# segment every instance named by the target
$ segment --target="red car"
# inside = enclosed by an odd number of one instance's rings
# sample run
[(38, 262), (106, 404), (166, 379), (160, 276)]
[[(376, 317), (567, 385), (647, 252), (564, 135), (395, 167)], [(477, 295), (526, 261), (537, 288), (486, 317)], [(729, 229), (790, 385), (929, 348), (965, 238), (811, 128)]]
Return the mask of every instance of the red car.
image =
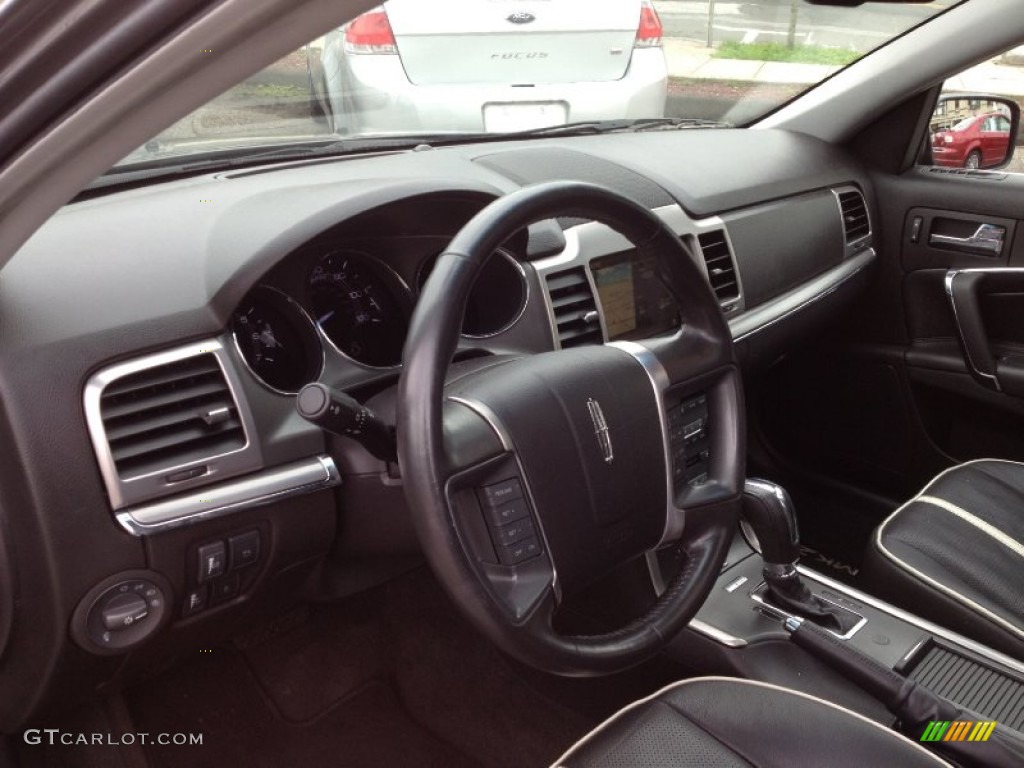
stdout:
[(1010, 120), (1002, 113), (992, 112), (961, 119), (947, 131), (936, 132), (932, 137), (932, 150), (934, 163), (939, 166), (954, 167), (963, 167), (973, 169), (995, 167), (1003, 164), (1006, 159), (1009, 142), (1011, 126)]

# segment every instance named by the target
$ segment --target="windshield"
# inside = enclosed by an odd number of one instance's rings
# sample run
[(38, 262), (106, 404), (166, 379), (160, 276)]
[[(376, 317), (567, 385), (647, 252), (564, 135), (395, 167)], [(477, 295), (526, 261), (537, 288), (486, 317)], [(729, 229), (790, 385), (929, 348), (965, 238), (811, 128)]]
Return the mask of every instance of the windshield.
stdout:
[(333, 29), (191, 113), (124, 159), (118, 166), (178, 162), (223, 152), (264, 154), (298, 146), (361, 150), (409, 142), (456, 141), (544, 130), (560, 132), (674, 128), (715, 123), (746, 125), (809, 89), (853, 61), (953, 5), (954, 0), (917, 4), (867, 3), (857, 7), (818, 6), (798, 0), (688, 0), (519, 0), (515, 3), (486, 0), (391, 0), (338, 29)]

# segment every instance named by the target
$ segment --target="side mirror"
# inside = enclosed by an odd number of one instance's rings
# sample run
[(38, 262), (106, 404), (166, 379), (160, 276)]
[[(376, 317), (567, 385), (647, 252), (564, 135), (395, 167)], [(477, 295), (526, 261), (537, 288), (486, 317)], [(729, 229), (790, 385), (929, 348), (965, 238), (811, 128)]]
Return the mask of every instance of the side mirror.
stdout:
[(1010, 162), (1017, 148), (1021, 110), (1020, 104), (1011, 98), (972, 93), (948, 93), (940, 96), (930, 121), (928, 145), (925, 149), (925, 157), (931, 156), (928, 165), (975, 170), (1000, 168)]

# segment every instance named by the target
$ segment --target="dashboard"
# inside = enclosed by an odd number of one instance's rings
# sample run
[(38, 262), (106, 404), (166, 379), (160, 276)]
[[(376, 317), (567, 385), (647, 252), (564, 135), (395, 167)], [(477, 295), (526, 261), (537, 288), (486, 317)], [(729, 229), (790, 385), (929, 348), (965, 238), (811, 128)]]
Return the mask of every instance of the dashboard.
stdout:
[[(3, 534), (10, 563), (0, 562), (0, 581), (12, 589), (0, 595), (0, 650), (10, 662), (0, 670), (0, 688), (13, 694), (0, 704), (0, 729), (11, 730), (53, 702), (136, 681), (147, 670), (321, 585), (325, 569), (337, 574), (331, 595), (369, 581), (356, 566), (416, 554), (398, 467), (369, 455), (351, 440), (330, 436), (297, 415), (294, 394), (311, 381), (322, 381), (370, 405), (391, 424), (409, 317), (437, 258), (457, 231), (491, 200), (528, 184), (566, 178), (609, 186), (655, 211), (688, 246), (730, 325), (741, 364), (751, 372), (819, 329), (865, 286), (873, 263), (872, 190), (866, 172), (840, 150), (813, 139), (780, 131), (710, 129), (496, 143), (309, 161), (199, 176), (88, 199), (68, 206), (36, 233), (4, 270), (0, 284), (0, 391), (6, 416), (0, 437), (18, 448), (5, 473)], [(672, 333), (679, 325), (679, 307), (661, 283), (651, 257), (602, 224), (563, 218), (535, 223), (495, 250), (472, 289), (452, 375), (510, 356)], [(103, 629), (112, 601), (122, 587), (149, 604), (128, 635)]]

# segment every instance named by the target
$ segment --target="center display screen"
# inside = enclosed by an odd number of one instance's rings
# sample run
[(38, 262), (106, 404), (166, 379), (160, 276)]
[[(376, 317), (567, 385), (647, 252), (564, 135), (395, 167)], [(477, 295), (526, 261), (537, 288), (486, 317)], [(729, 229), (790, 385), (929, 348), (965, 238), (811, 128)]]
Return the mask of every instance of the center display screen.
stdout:
[(605, 320), (609, 341), (650, 338), (677, 328), (679, 324), (678, 309), (675, 301), (659, 277), (653, 256), (640, 256), (635, 250), (595, 259), (590, 263)]

